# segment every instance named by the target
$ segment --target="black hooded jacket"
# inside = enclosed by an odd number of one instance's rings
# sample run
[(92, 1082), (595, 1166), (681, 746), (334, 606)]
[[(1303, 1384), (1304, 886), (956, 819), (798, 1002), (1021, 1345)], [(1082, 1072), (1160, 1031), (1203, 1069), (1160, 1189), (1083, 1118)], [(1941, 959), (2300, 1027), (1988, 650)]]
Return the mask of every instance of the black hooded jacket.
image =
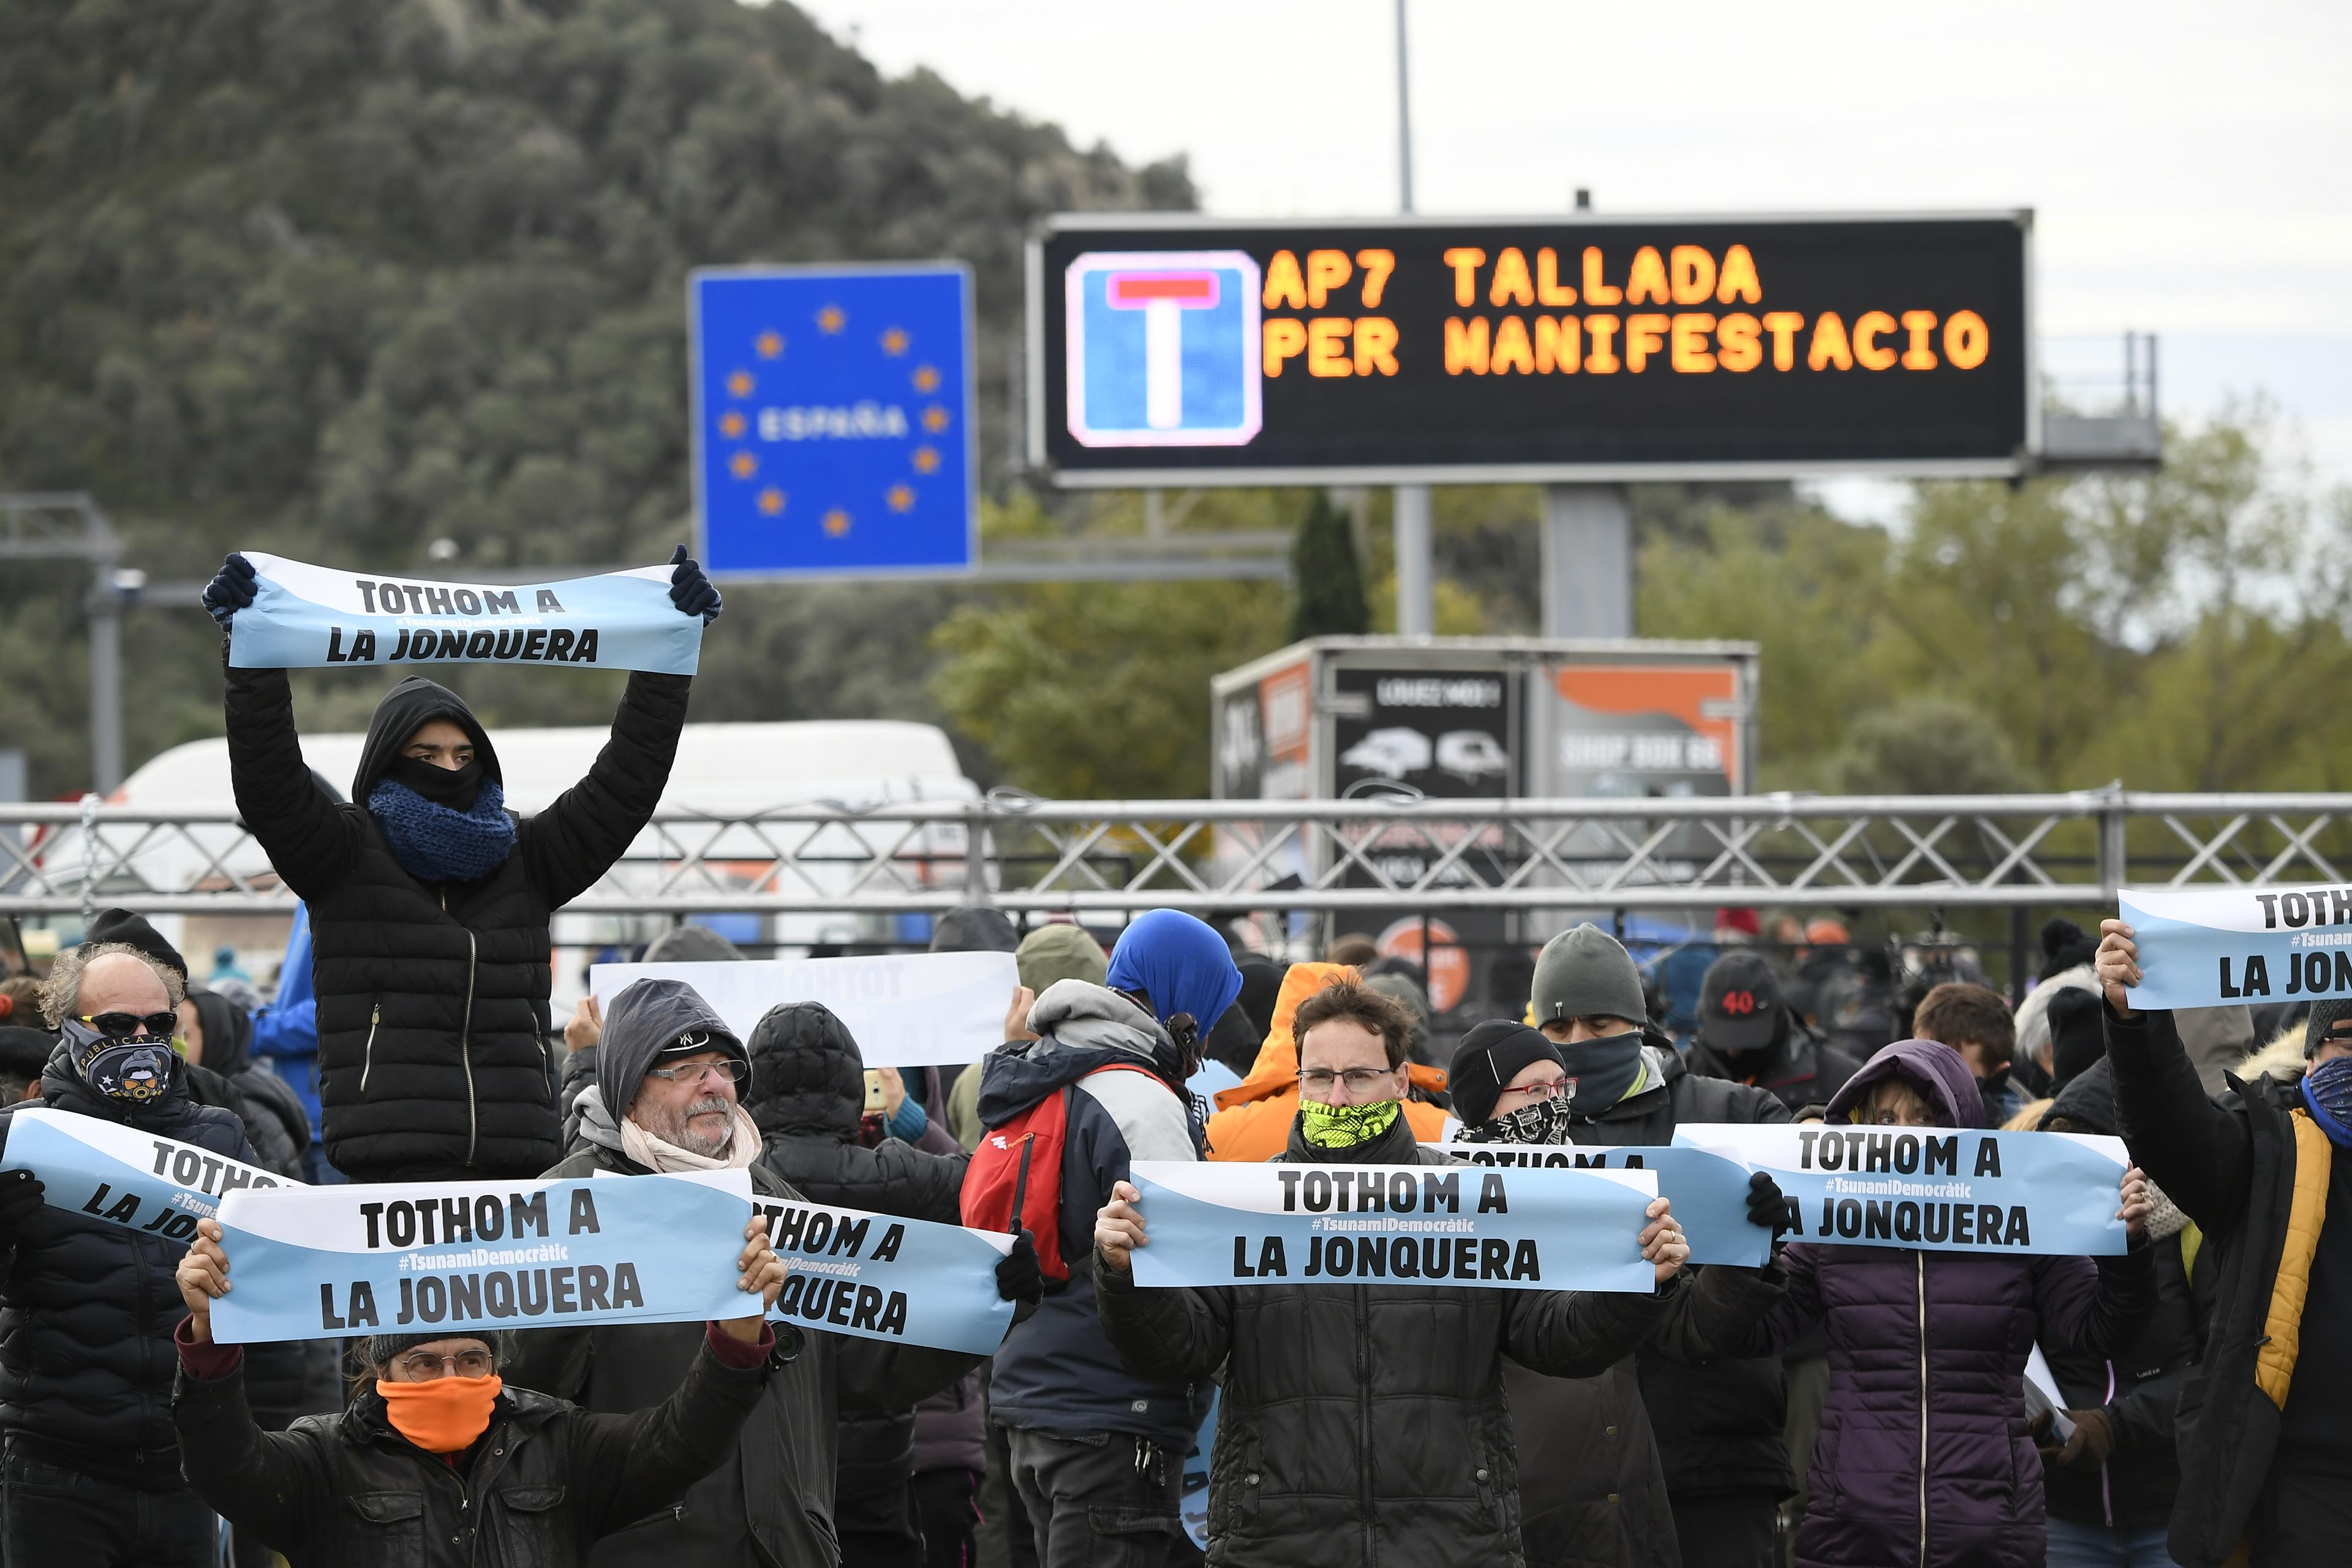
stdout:
[[(46, 1205), (28, 1219), (0, 1282), (0, 1428), (9, 1443), (47, 1462), (114, 1482), (162, 1491), (180, 1486), (180, 1458), (171, 1405), (178, 1358), (171, 1336), (185, 1312), (173, 1278), (185, 1244)], [(196, 1104), (187, 1094), (187, 1067), (174, 1057), (172, 1085), (161, 1100), (135, 1108), (96, 1093), (75, 1070), (68, 1047), (61, 1044), (43, 1072), (42, 1093), (47, 1110), (89, 1116), (250, 1162), (256, 1157), (236, 1117), (226, 1110)], [(0, 1114), (0, 1149), (13, 1123), (16, 1107)]]
[[(2065, 1468), (2045, 1463), (2046, 1500), (2050, 1515), (2083, 1525), (2138, 1531), (2166, 1525), (2180, 1485), (2173, 1411), (2198, 1360), (2210, 1316), (2213, 1268), (2209, 1264), (2193, 1288), (2183, 1248), (2184, 1233), (2177, 1228), (2150, 1245), (2156, 1300), (2134, 1342), (2110, 1360), (2069, 1348), (2044, 1352), (2067, 1409), (2105, 1409), (2114, 1425), (2116, 1448), (2104, 1468)], [(2045, 1115), (2044, 1126), (2063, 1119), (2063, 1131), (2121, 1135), (2111, 1069), (2104, 1058), (2068, 1083)]]
[(503, 780), (487, 734), (459, 697), (425, 679), (403, 680), (377, 707), (353, 783), (354, 804), (339, 804), (315, 784), (302, 760), (285, 671), (228, 668), (226, 725), (237, 807), (287, 885), (310, 905), (319, 1039), (318, 1070), (327, 1156), (358, 1181), (537, 1175), (559, 1156), (555, 1051), (550, 1041), (551, 913), (592, 886), (628, 847), (658, 804), (687, 715), (689, 679), (641, 672), (631, 675), (607, 742), (585, 778), (519, 828), (512, 853), (495, 871), (475, 882), (425, 884), (402, 868), (363, 801), (417, 727), (444, 717), (468, 731), (486, 776)]
[[(797, 1003), (772, 1007), (753, 1029), (751, 1048), (753, 1074), (744, 1103), (762, 1133), (764, 1167), (813, 1201), (944, 1224), (960, 1224), (960, 1193), (970, 1155), (929, 1153), (894, 1138), (867, 1148), (859, 1140), (864, 1098), (864, 1065), (858, 1046), (841, 1020), (820, 1003)], [(850, 1415), (841, 1422), (836, 1486), (842, 1496), (866, 1496), (904, 1483), (916, 1471), (915, 1415), (911, 1405), (903, 1410)]]
[(813, 1200), (946, 1224), (960, 1224), (960, 1194), (970, 1155), (929, 1153), (893, 1137), (869, 1148), (860, 1142), (865, 1069), (859, 1047), (841, 1020), (820, 1003), (782, 1005), (768, 1011), (752, 1031), (750, 1049), (752, 1074), (743, 1102), (762, 1134), (764, 1164)]

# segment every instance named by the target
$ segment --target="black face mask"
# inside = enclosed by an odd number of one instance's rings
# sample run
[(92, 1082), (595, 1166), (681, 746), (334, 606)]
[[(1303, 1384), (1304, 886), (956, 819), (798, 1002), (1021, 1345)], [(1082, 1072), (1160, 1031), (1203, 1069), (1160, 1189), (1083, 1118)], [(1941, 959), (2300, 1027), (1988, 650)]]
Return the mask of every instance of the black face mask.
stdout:
[(405, 786), (429, 801), (461, 813), (472, 810), (485, 773), (478, 758), (457, 769), (446, 769), (425, 760), (403, 756), (394, 758), (385, 766), (383, 776)]

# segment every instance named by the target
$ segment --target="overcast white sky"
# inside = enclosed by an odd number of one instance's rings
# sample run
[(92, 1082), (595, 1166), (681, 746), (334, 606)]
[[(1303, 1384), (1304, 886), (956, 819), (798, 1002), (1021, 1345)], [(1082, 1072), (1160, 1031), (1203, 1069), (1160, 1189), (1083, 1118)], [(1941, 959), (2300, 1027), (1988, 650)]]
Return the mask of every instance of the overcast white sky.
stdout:
[[(2233, 0), (2232, 4), (1993, 0), (1933, 6), (1831, 0), (1684, 0), (1667, 8), (1538, 0), (1412, 0), (1411, 37), (1416, 205), (1422, 211), (1501, 216), (1562, 211), (1583, 184), (1602, 212), (2036, 208), (2040, 326), (2044, 336), (2147, 331), (2162, 334), (2163, 405), (2189, 416), (2260, 388), (2298, 418), (2325, 479), (2352, 480), (2352, 4), (2314, 0)], [(1390, 0), (1192, 0), (1174, 7), (1087, 0), (805, 0), (806, 9), (893, 75), (928, 66), (957, 87), (1140, 162), (1184, 153), (1207, 211), (1239, 216), (1341, 216), (1394, 211), (1398, 194), (1393, 7)]]

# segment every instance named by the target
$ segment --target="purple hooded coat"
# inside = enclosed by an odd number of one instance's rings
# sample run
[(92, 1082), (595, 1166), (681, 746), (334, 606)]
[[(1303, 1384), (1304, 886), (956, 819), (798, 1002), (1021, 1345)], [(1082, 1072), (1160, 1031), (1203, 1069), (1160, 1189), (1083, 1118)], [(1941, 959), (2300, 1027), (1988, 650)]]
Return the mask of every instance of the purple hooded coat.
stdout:
[[(2044, 1497), (2040, 1456), (2027, 1431), (2021, 1373), (2035, 1341), (2107, 1356), (2130, 1344), (2153, 1299), (2145, 1246), (2118, 1258), (2003, 1257), (1876, 1247), (1792, 1243), (1781, 1257), (1790, 1289), (1758, 1325), (1741, 1355), (1776, 1352), (1819, 1321), (1829, 1331), (1831, 1384), (1811, 1467), (1811, 1500), (1796, 1543), (1801, 1568), (2039, 1568), (2046, 1557)], [(1874, 1084), (1898, 1074), (1928, 1099), (1941, 1125), (1972, 1129), (1981, 1122), (1981, 1098), (1962, 1058), (1944, 1045), (1910, 1039), (1884, 1047), (1831, 1100), (1827, 1120), (1839, 1124)]]

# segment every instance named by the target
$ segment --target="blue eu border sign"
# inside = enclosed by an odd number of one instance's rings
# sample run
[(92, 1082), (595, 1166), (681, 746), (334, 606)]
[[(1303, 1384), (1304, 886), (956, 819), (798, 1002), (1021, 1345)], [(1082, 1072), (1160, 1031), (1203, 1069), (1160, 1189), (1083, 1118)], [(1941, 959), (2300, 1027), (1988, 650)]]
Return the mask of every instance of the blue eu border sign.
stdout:
[(693, 461), (700, 558), (713, 576), (733, 578), (968, 571), (976, 560), (976, 449), (971, 271), (962, 262), (699, 268), (688, 279)]

